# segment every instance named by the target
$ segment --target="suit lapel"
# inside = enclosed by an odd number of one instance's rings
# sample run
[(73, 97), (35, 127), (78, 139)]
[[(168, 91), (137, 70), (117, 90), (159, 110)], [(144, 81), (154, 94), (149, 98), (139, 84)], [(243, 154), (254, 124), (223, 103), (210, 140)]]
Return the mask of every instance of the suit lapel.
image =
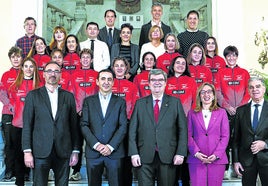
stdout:
[(268, 109), (268, 103), (265, 101), (264, 101), (261, 113), (259, 120), (258, 127), (257, 125), (256, 132), (261, 131), (263, 125), (267, 119), (268, 117), (268, 111), (267, 113)]
[(114, 107), (116, 103), (114, 102), (116, 102), (115, 95), (114, 96), (112, 93), (111, 98), (108, 105), (104, 119), (106, 120), (112, 112), (113, 111), (113, 107)]
[(168, 96), (164, 95), (163, 97), (161, 106), (159, 116), (158, 123), (160, 124), (161, 119), (164, 117), (166, 112), (167, 112), (169, 104), (169, 100)]
[(203, 117), (202, 111), (200, 111), (195, 114), (197, 114), (197, 118), (198, 122), (203, 130), (205, 131), (208, 129), (206, 129)]
[(95, 109), (100, 118), (103, 119), (104, 118), (103, 115), (101, 106), (99, 96), (99, 94), (94, 95), (95, 97), (95, 99), (93, 99), (94, 103), (93, 105), (90, 105), (96, 108)]
[(48, 95), (47, 90), (45, 86), (44, 85), (41, 89), (40, 87), (40, 92), (43, 98), (45, 105), (49, 111), (52, 118), (52, 110), (50, 100)]
[(61, 115), (63, 103), (64, 103), (64, 96), (63, 92), (61, 88), (58, 88), (58, 106), (55, 118), (56, 121), (57, 119), (60, 115)]
[(154, 114), (153, 109), (153, 102), (152, 95), (151, 95), (147, 97), (146, 100), (146, 109), (148, 113), (147, 116), (149, 116), (152, 122), (151, 123), (155, 124)]

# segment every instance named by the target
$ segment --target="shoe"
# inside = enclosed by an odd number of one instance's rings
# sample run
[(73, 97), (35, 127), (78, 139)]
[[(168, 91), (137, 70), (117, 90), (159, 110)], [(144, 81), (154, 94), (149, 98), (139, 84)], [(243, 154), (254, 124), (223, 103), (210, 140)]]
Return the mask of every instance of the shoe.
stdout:
[(50, 181), (54, 181), (55, 177), (54, 179), (54, 173), (52, 169), (50, 169), (48, 179)]
[(80, 173), (81, 172), (75, 172), (77, 173), (73, 173), (70, 177), (69, 180), (72, 181), (78, 181), (82, 179), (82, 177)]
[(16, 179), (12, 172), (9, 172), (5, 174), (5, 175), (2, 179), (2, 181), (7, 182), (11, 182), (16, 180)]
[(27, 172), (24, 176), (24, 181), (30, 181), (30, 177), (28, 173)]

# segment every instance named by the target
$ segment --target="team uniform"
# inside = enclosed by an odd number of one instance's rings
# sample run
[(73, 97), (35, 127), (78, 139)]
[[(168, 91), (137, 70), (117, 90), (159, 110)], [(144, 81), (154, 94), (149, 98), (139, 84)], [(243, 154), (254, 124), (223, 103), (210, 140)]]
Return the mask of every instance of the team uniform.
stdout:
[(76, 70), (81, 68), (81, 66), (79, 54), (75, 53), (68, 53), (64, 56), (63, 63), (63, 68), (71, 74)]
[(91, 69), (77, 69), (72, 76), (71, 83), (73, 88), (72, 89), (76, 102), (76, 106), (77, 112), (81, 111), (82, 109), (83, 102), (85, 98), (85, 97), (93, 95), (97, 93), (98, 91), (98, 87), (96, 84), (97, 77), (99, 73)]
[(51, 57), (49, 55), (43, 54), (35, 54), (33, 57), (33, 58), (35, 61), (38, 68), (38, 70), (40, 78), (41, 81), (44, 82), (43, 73), (45, 65), (50, 61), (51, 61)]
[(226, 64), (224, 58), (220, 57), (221, 56), (216, 55), (212, 57), (211, 57), (207, 55), (206, 57), (206, 61), (205, 66), (209, 68), (210, 69), (212, 73), (212, 78), (213, 78), (212, 80), (214, 84), (216, 80), (216, 76), (219, 69), (227, 67), (226, 66)]
[(127, 118), (130, 119), (132, 113), (137, 99), (139, 99), (139, 93), (137, 88), (135, 84), (126, 79), (116, 79), (115, 77), (114, 82), (114, 84), (112, 88), (112, 93), (120, 97), (121, 97), (126, 100), (126, 106), (127, 114)]
[(138, 89), (140, 97), (144, 97), (149, 95), (151, 94), (151, 90), (150, 90), (148, 78), (149, 72), (148, 70), (143, 70), (140, 74), (136, 75), (133, 81), (133, 82), (136, 86)]
[(173, 59), (178, 56), (180, 56), (182, 55), (177, 52), (172, 53), (168, 53), (167, 50), (164, 54), (160, 55), (157, 59), (156, 67), (159, 69), (161, 69), (167, 73), (168, 75), (169, 67)]
[(189, 66), (189, 70), (192, 78), (194, 78), (197, 84), (197, 88), (198, 87), (205, 82), (212, 83), (212, 74), (209, 68), (203, 65), (197, 65), (195, 66), (190, 64)]
[(190, 110), (195, 108), (195, 103), (197, 86), (195, 80), (192, 78), (188, 76), (182, 76), (176, 77), (174, 76), (167, 79), (167, 83), (165, 91), (166, 94), (179, 98), (183, 107), (185, 114), (187, 115), (189, 111)]

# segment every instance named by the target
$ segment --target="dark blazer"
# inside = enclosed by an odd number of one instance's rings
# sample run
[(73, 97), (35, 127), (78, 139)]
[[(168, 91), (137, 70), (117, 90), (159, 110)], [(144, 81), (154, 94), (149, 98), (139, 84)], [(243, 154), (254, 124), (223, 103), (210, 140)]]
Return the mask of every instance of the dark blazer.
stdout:
[(159, 156), (162, 163), (171, 164), (173, 161), (174, 155), (181, 155), (185, 157), (187, 156), (187, 123), (186, 119), (180, 100), (177, 98), (164, 94), (160, 110), (159, 118), (158, 123), (155, 122), (153, 108), (153, 102), (152, 95), (142, 98), (137, 101), (130, 121), (129, 130), (129, 156), (140, 154), (141, 162), (147, 164), (152, 163), (154, 158), (156, 145), (157, 144)]
[[(139, 53), (139, 49), (138, 45), (134, 44), (131, 43), (130, 48), (131, 56), (131, 60), (132, 60), (130, 65), (130, 69), (129, 71), (132, 75), (137, 74), (137, 72), (139, 65), (139, 60), (140, 58)], [(112, 45), (110, 56), (111, 58), (111, 68), (113, 65), (112, 63), (114, 58), (119, 56), (120, 49), (121, 45), (121, 43), (117, 43)]]
[[(99, 35), (98, 33), (97, 39), (98, 39), (106, 43), (108, 47), (108, 34), (106, 26), (105, 26), (99, 30)], [(121, 41), (120, 34), (120, 30), (114, 27), (113, 34), (113, 44), (118, 43), (122, 42)], [(108, 49), (111, 50), (111, 48)]]
[(253, 161), (254, 156), (256, 156), (258, 162), (260, 162), (260, 166), (268, 166), (268, 149), (265, 149), (259, 152), (255, 155), (252, 154), (250, 147), (253, 141), (259, 140), (263, 140), (268, 145), (268, 102), (264, 100), (264, 102), (258, 125), (255, 132), (253, 130), (251, 120), (251, 102), (242, 106), (238, 108), (236, 113), (234, 130), (233, 149), (233, 163), (240, 162), (244, 166), (250, 166)]
[[(149, 31), (152, 26), (151, 21), (149, 22), (148, 23), (143, 25), (141, 29), (139, 41), (139, 47), (141, 50), (142, 45), (145, 43), (150, 42), (149, 38), (148, 37)], [(164, 35), (164, 36), (161, 40), (161, 42), (164, 42), (164, 38), (166, 35), (167, 34), (171, 32), (171, 30), (170, 26), (167, 25), (162, 22), (161, 23), (161, 27), (163, 31)]]
[(76, 113), (75, 100), (73, 94), (60, 88), (58, 90), (58, 107), (56, 115), (55, 120), (53, 119), (51, 107), (49, 98), (46, 87), (44, 86), (40, 88), (33, 90), (29, 92), (26, 98), (25, 103), (23, 114), (23, 122), (24, 124), (22, 132), (22, 149), (32, 149), (33, 156), (37, 158), (45, 158), (49, 156), (54, 145), (56, 151), (58, 156), (62, 158), (69, 158), (73, 150), (79, 150), (79, 125), (77, 122), (77, 117)]
[(82, 113), (81, 124), (82, 133), (86, 142), (86, 147), (85, 152), (87, 158), (97, 158), (101, 156), (99, 152), (93, 149), (93, 146), (98, 142), (111, 145), (115, 149), (109, 157), (112, 159), (121, 158), (125, 156), (125, 150), (123, 144), (123, 140), (126, 134), (127, 130), (127, 125), (126, 104), (125, 100), (117, 96), (113, 95), (110, 100), (106, 113), (105, 117), (103, 117), (101, 106), (98, 93), (94, 95), (85, 98), (83, 105)]

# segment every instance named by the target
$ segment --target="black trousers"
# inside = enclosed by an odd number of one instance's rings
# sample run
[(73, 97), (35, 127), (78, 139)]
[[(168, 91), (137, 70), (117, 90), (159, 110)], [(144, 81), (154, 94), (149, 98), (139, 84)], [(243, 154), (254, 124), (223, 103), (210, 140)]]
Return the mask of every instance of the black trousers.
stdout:
[(259, 162), (255, 155), (252, 165), (248, 167), (244, 166), (243, 165), (244, 170), (242, 173), (242, 185), (245, 186), (256, 186), (257, 175), (259, 174), (259, 175), (261, 182), (262, 186), (267, 186), (268, 184), (268, 166), (261, 166), (262, 164), (262, 162)]
[(56, 154), (56, 150), (53, 146), (51, 154), (46, 158), (34, 158), (35, 163), (34, 161), (35, 166), (33, 170), (33, 185), (36, 186), (47, 186), (48, 182), (48, 178), (49, 170), (52, 169), (54, 173), (55, 179), (55, 186), (68, 186), (69, 178), (69, 171), (70, 173), (69, 162), (70, 158), (61, 158)]
[(5, 173), (7, 173), (11, 172), (13, 175), (15, 172), (15, 164), (14, 166), (15, 160), (15, 155), (14, 151), (12, 147), (11, 135), (12, 123), (13, 115), (7, 114), (3, 114), (2, 117), (2, 134), (5, 146), (4, 147), (4, 157), (5, 167), (6, 165)]
[(15, 172), (16, 180), (15, 184), (19, 186), (23, 186), (24, 184), (25, 167), (24, 162), (24, 154), (22, 150), (21, 140), (22, 132), (22, 128), (18, 128), (13, 126), (12, 127), (10, 131), (11, 131), (11, 141), (12, 147), (10, 148), (14, 151), (15, 157), (15, 162), (14, 160), (15, 166)]

